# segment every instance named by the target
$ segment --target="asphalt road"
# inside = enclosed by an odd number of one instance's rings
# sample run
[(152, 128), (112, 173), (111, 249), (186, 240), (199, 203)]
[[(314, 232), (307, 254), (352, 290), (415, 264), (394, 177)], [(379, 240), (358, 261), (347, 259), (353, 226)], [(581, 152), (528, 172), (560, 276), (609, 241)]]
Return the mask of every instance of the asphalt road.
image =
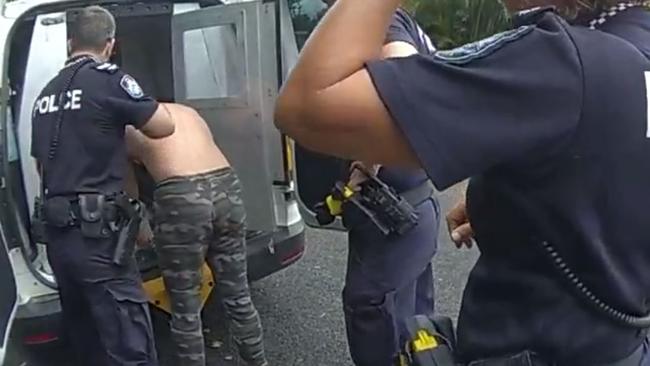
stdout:
[[(265, 330), (265, 342), (271, 366), (354, 366), (350, 360), (346, 341), (340, 296), (343, 284), (347, 250), (345, 233), (309, 229), (307, 233), (307, 253), (297, 264), (252, 285), (254, 301), (260, 312)], [(475, 250), (458, 250), (451, 242), (445, 230), (441, 230), (438, 254), (435, 259), (436, 310), (444, 314), (456, 316), (467, 273), (478, 256)], [(210, 303), (204, 313), (204, 319), (215, 324), (206, 335), (208, 344), (213, 343), (220, 348), (208, 350), (209, 365), (214, 366), (228, 366), (239, 365), (233, 345), (229, 342), (221, 311)], [(447, 211), (460, 195), (460, 189), (456, 187), (440, 195), (443, 212)], [(162, 336), (159, 345), (165, 366), (173, 366), (168, 350), (172, 348), (164, 342), (169, 338)], [(164, 319), (157, 319), (156, 326), (162, 332), (166, 329)]]
[[(340, 297), (346, 260), (346, 242), (344, 233), (309, 229), (307, 233), (308, 248), (305, 256), (296, 264), (252, 285), (253, 298), (261, 315), (265, 331), (265, 344), (271, 366), (352, 366), (347, 348)], [(476, 250), (457, 250), (451, 242), (445, 230), (441, 230), (438, 254), (435, 259), (436, 307), (438, 312), (454, 316), (457, 314), (461, 294), (467, 274), (477, 256)], [(208, 363), (212, 366), (232, 366), (241, 364), (235, 355), (234, 346), (229, 340), (221, 309), (213, 301), (208, 304), (204, 310), (207, 343), (213, 347), (208, 348)], [(158, 346), (163, 366), (173, 366), (165, 316), (158, 314), (153, 318), (158, 336)], [(459, 195), (459, 188), (453, 188), (441, 195), (441, 202), (444, 213)], [(51, 355), (47, 355), (47, 366), (54, 366)], [(56, 366), (78, 366), (62, 361)]]

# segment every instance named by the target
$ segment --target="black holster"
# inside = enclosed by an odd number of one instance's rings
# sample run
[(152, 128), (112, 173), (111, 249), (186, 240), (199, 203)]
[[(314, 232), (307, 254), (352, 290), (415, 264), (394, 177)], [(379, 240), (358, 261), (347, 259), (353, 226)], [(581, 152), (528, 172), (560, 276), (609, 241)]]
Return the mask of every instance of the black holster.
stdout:
[[(451, 319), (447, 317), (437, 316), (432, 319), (423, 315), (419, 315), (406, 320), (406, 324), (409, 340), (405, 346), (404, 353), (401, 358), (399, 364), (403, 366), (456, 366), (454, 352), (456, 340), (454, 328)], [(433, 340), (434, 338), (437, 345), (434, 345)]]
[(112, 235), (111, 225), (111, 218), (109, 214), (110, 209), (110, 205), (107, 201), (105, 195), (101, 194), (78, 194), (78, 200), (81, 232), (84, 237), (97, 239), (108, 238)]
[(130, 199), (125, 195), (119, 195), (115, 201), (115, 205), (119, 210), (121, 218), (118, 222), (117, 227), (119, 234), (113, 258), (113, 263), (119, 266), (123, 266), (129, 263), (129, 259), (133, 258), (135, 250), (137, 236), (139, 232), (143, 214), (143, 205), (137, 200)]
[(34, 242), (42, 244), (47, 244), (46, 226), (46, 222), (44, 216), (43, 200), (40, 196), (36, 196), (34, 203), (34, 210), (31, 219), (30, 229), (31, 239)]
[(419, 217), (416, 207), (426, 200), (431, 198), (434, 192), (431, 183), (427, 181), (408, 191), (399, 193), (395, 191), (376, 177), (371, 177), (361, 184), (361, 191), (343, 203), (343, 225), (350, 230), (363, 225), (369, 218), (384, 235), (400, 236), (407, 233), (418, 225)]
[[(59, 196), (54, 196), (56, 197), (47, 198), (42, 204), (41, 210), (42, 212), (36, 215), (42, 214), (43, 221), (49, 226), (59, 228), (64, 228), (74, 226), (77, 222), (77, 216), (73, 213), (71, 201), (68, 198)], [(40, 210), (36, 209), (35, 212)]]
[(137, 236), (142, 218), (142, 206), (138, 201), (130, 199), (124, 194), (118, 194), (109, 198), (100, 194), (82, 194), (78, 196), (79, 202), (80, 222), (82, 235), (89, 238), (108, 238), (117, 233), (117, 239), (113, 256), (113, 263), (119, 266), (125, 266), (134, 255)]

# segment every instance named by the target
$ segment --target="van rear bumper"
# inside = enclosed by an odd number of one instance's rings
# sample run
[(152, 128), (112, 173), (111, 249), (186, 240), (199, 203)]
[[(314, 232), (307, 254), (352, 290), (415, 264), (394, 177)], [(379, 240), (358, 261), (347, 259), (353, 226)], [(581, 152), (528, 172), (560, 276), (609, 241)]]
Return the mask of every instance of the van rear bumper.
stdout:
[[(300, 225), (292, 228), (293, 230), (282, 230), (274, 235), (263, 235), (247, 240), (248, 281), (255, 281), (266, 277), (289, 266), (302, 258), (305, 250), (305, 237), (304, 226)], [(59, 340), (61, 332), (61, 306), (58, 294), (54, 292), (43, 296), (36, 297), (18, 307), (12, 337), (19, 344), (34, 349), (47, 349)], [(142, 274), (145, 281), (158, 277), (161, 273), (157, 266), (153, 266)]]
[(262, 240), (249, 242), (247, 246), (248, 268), (248, 275), (249, 281), (255, 281), (266, 277), (289, 266), (299, 260), (303, 256), (305, 249), (305, 233), (302, 229), (298, 234), (278, 240), (271, 238), (267, 241)]

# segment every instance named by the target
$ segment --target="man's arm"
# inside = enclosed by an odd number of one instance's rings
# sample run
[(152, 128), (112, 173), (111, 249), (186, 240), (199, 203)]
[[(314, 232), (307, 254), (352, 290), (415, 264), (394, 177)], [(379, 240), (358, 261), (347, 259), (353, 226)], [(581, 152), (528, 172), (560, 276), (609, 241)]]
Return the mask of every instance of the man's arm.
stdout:
[(154, 113), (148, 121), (144, 123), (140, 130), (147, 137), (155, 139), (167, 137), (174, 133), (175, 127), (171, 114), (164, 103), (160, 103)]
[(382, 54), (383, 58), (400, 57), (407, 57), (418, 53), (415, 47), (411, 44), (406, 42), (400, 41), (394, 41), (396, 42), (391, 42), (385, 45), (382, 50)]
[[(402, 41), (393, 41), (395, 42), (390, 42), (383, 46), (382, 51), (382, 58), (401, 57), (406, 57), (418, 53), (416, 48), (410, 43)], [(353, 169), (350, 175), (349, 184), (350, 186), (355, 187), (359, 184), (367, 179), (367, 177), (357, 169)], [(352, 166), (359, 164), (373, 174), (377, 174), (381, 165), (378, 164), (373, 164), (369, 162), (365, 162), (355, 161)]]
[(350, 159), (386, 164), (419, 166), (419, 162), (381, 100), (364, 66), (366, 62), (379, 59), (382, 55), (382, 48), (388, 26), (400, 1), (396, 0), (377, 2), (373, 0), (339, 0), (328, 12), (318, 26), (301, 52), (301, 57), (282, 90), (277, 102), (275, 120), (276, 126), (306, 147), (319, 152), (331, 154)]
[(439, 190), (504, 163), (525, 164), (547, 158), (556, 149), (561, 149), (580, 121), (583, 92), (582, 68), (575, 45), (561, 19), (543, 8), (535, 24), (522, 26), (456, 50), (385, 59), (380, 59), (387, 23), (398, 1), (338, 0), (310, 38), (282, 91), (276, 106), (276, 125), (303, 146), (326, 154), (387, 165), (418, 165), (423, 168)]
[(134, 199), (139, 199), (139, 191), (136, 177), (133, 165), (133, 163), (129, 161), (127, 164), (127, 172), (125, 178), (125, 185), (124, 189), (128, 196)]

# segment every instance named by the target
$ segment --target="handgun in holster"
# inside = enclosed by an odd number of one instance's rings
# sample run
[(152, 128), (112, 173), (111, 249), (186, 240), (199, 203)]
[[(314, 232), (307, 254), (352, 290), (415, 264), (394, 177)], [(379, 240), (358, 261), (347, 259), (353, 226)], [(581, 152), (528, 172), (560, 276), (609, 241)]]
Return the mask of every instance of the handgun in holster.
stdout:
[(119, 266), (123, 266), (129, 263), (130, 259), (134, 257), (137, 236), (139, 232), (144, 212), (142, 203), (136, 200), (131, 199), (125, 195), (121, 195), (116, 199), (115, 203), (121, 212), (121, 217), (117, 224), (117, 228), (119, 233), (117, 242), (113, 258), (113, 263)]
[(140, 202), (130, 199), (127, 195), (121, 193), (108, 197), (102, 194), (82, 194), (78, 195), (82, 236), (90, 238), (110, 238), (117, 233), (117, 239), (112, 260), (115, 265), (125, 266), (134, 255), (136, 242), (142, 216)]
[(414, 317), (406, 320), (407, 340), (397, 362), (397, 366), (456, 366), (454, 358), (455, 334), (451, 318), (438, 316), (432, 319), (423, 315), (418, 315)]
[[(414, 199), (412, 204), (385, 183), (362, 167), (357, 166), (353, 169), (359, 169), (368, 179), (361, 183), (358, 190), (353, 189), (341, 181), (336, 182), (331, 194), (323, 201), (313, 207), (320, 225), (329, 225), (339, 216), (343, 215), (344, 207), (351, 204), (365, 216), (370, 219), (379, 230), (385, 235), (402, 235), (414, 228), (418, 222), (418, 215), (414, 206), (423, 200)], [(424, 197), (430, 197), (433, 192), (428, 186), (417, 187), (419, 196), (424, 192)]]

